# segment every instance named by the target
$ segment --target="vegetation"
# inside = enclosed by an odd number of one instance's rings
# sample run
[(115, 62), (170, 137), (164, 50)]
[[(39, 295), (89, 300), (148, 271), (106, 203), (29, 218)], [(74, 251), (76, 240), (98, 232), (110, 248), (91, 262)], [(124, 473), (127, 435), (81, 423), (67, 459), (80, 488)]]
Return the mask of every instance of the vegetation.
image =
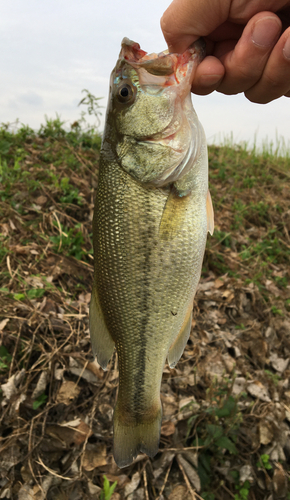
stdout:
[[(1, 432), (0, 449), (0, 498), (23, 499), (82, 499), (99, 498), (117, 500), (125, 498), (155, 499), (202, 498), (206, 500), (262, 500), (273, 495), (289, 499), (290, 439), (290, 368), (289, 364), (290, 348), (290, 160), (286, 153), (280, 157), (265, 150), (260, 152), (229, 144), (209, 147), (210, 186), (215, 212), (215, 233), (208, 240), (201, 280), (194, 307), (193, 331), (183, 357), (174, 370), (165, 367), (162, 388), (164, 416), (159, 454), (151, 461), (143, 455), (131, 466), (121, 471), (115, 466), (112, 456), (112, 417), (117, 385), (117, 362), (115, 356), (108, 371), (104, 373), (92, 359), (88, 325), (88, 309), (93, 277), (92, 228), (94, 192), (97, 185), (101, 138), (95, 129), (85, 128), (84, 116), (67, 131), (59, 117), (47, 119), (37, 132), (24, 125), (14, 131), (3, 123), (0, 129), (0, 375)], [(98, 101), (87, 91), (83, 102), (96, 117), (99, 112)]]

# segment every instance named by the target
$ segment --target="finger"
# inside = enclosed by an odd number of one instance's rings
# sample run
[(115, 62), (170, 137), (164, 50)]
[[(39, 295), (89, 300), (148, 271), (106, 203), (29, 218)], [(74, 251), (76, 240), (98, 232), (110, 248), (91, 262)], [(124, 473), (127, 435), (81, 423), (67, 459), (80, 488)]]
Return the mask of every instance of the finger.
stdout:
[(225, 67), (225, 76), (217, 91), (227, 94), (234, 94), (246, 91), (258, 82), (263, 72), (272, 49), (279, 38), (282, 27), (280, 19), (274, 14), (270, 12), (263, 12), (256, 15), (249, 21), (244, 30), (240, 39), (233, 50), (224, 54), (225, 51), (223, 42), (217, 44), (213, 55), (219, 58)]
[(232, 0), (224, 0), (220, 3), (215, 0), (207, 0), (205, 9), (205, 4), (204, 0), (173, 0), (173, 1), (163, 15), (161, 19), (161, 28), (170, 52), (176, 52), (181, 53), (185, 51), (189, 45), (201, 36), (206, 36), (216, 29), (220, 24), (224, 23), (227, 19), (230, 6)]
[(258, 82), (251, 88), (245, 92), (246, 97), (251, 101), (259, 103), (266, 103), (285, 95), (289, 97), (290, 93), (290, 28), (288, 28), (282, 35), (272, 51), (265, 67), (262, 75)]
[(206, 95), (210, 93), (218, 88), (226, 70), (220, 60), (212, 56), (207, 56), (197, 67), (192, 86), (192, 92), (199, 95)]

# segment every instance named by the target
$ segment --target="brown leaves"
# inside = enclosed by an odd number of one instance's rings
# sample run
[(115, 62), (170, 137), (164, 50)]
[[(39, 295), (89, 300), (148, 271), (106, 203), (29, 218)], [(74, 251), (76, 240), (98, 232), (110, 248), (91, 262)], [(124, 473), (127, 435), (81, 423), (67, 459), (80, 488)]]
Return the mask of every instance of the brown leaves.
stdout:
[(87, 447), (84, 454), (83, 461), (83, 466), (86, 471), (91, 471), (97, 468), (108, 464), (106, 445), (101, 445), (91, 447), (91, 448)]
[(62, 403), (66, 405), (71, 403), (79, 394), (81, 389), (74, 382), (70, 381), (64, 381), (58, 392), (58, 393), (56, 397), (56, 402), (58, 403)]

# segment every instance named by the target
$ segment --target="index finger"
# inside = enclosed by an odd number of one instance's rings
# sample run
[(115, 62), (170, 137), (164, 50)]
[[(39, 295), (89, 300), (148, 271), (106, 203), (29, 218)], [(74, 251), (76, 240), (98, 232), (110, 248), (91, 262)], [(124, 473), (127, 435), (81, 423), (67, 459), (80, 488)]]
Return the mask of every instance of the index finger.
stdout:
[(206, 36), (215, 30), (216, 28), (227, 20), (230, 6), (232, 0), (225, 0), (221, 1), (215, 0), (207, 0), (207, 3), (203, 0), (173, 0), (161, 18), (161, 28), (170, 52), (182, 53), (187, 49), (189, 45), (202, 36)]

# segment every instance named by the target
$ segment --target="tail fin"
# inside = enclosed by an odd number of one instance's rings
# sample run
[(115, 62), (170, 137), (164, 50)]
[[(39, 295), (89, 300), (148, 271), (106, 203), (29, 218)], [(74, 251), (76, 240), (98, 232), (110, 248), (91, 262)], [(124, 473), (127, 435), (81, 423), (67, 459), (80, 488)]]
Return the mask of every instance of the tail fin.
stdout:
[(117, 406), (114, 415), (114, 458), (117, 465), (121, 468), (125, 467), (131, 464), (140, 451), (152, 458), (157, 454), (159, 448), (160, 434), (162, 416), (161, 404), (154, 419), (140, 421), (130, 418), (126, 424), (124, 420), (121, 416)]

